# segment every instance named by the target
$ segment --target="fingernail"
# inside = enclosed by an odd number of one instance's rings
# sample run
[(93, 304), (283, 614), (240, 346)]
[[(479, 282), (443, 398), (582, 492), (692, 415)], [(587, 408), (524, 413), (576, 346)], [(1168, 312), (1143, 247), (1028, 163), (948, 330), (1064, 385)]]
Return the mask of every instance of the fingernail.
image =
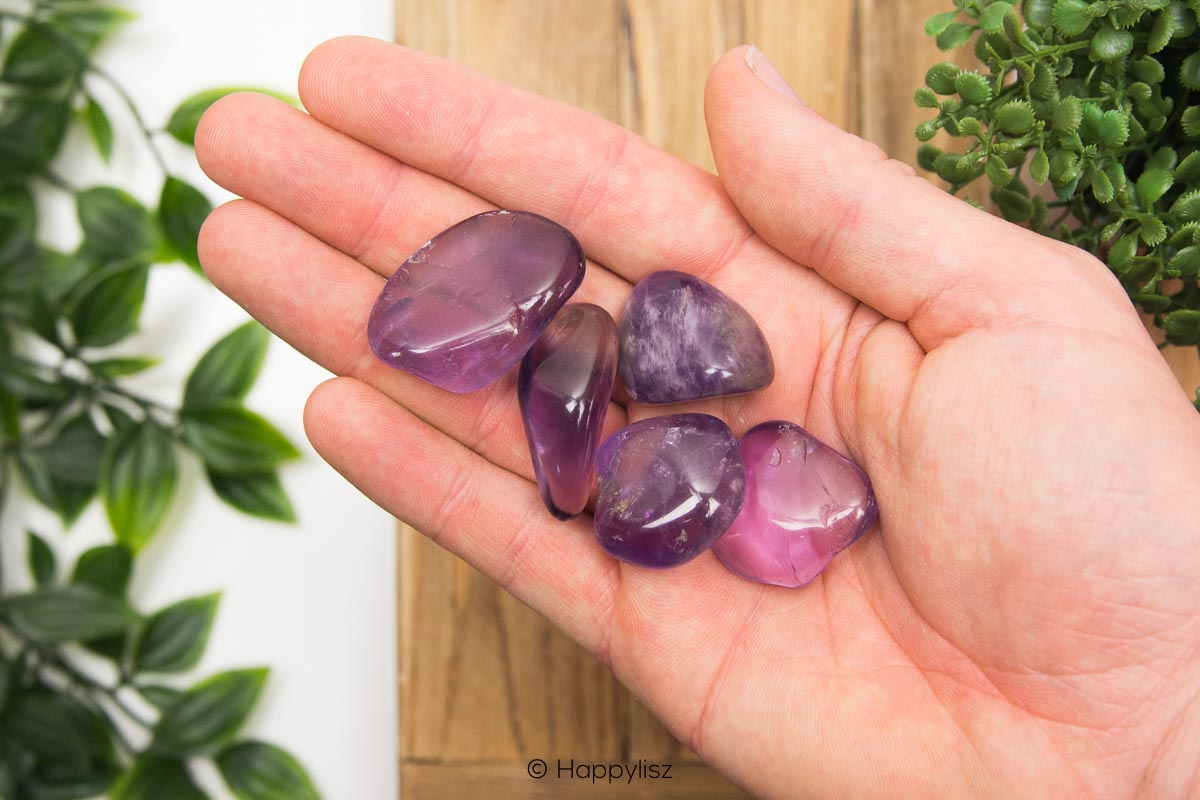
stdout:
[(785, 79), (757, 46), (751, 44), (747, 49), (745, 55), (746, 62), (754, 74), (766, 85), (782, 95), (798, 102), (802, 102)]

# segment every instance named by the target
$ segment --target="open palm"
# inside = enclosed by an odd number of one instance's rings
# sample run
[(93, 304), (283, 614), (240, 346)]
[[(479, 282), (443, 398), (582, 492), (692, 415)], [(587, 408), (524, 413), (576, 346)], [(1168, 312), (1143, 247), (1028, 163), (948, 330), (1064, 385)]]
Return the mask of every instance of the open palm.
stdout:
[[(215, 104), (200, 124), (196, 152), (211, 177), (245, 198), (217, 209), (203, 229), (200, 257), (213, 281), (277, 333), (339, 376), (314, 391), (304, 421), (317, 451), (379, 504), (458, 553), (598, 655), (685, 742), (733, 779), (762, 796), (1123, 796), (1197, 791), (1195, 755), (1200, 708), (1200, 424), (1108, 270), (1082, 252), (1036, 236), (954, 200), (755, 76), (769, 71), (757, 51), (735, 50), (717, 64), (707, 86), (706, 115), (720, 179), (683, 163), (610, 123), (421, 53), (367, 39), (338, 39), (313, 52), (300, 75), (300, 94), (312, 117), (262, 95), (238, 94)], [(591, 260), (577, 298), (617, 313), (634, 281), (668, 267), (698, 273), (738, 300), (760, 323), (775, 354), (778, 377), (761, 393), (685, 404), (725, 418), (737, 434), (766, 419), (794, 420), (865, 467), (878, 495), (881, 523), (802, 590), (761, 586), (729, 574), (711, 553), (665, 573), (614, 562), (593, 541), (590, 515), (558, 523), (541, 506), (520, 422), (513, 375), (473, 395), (448, 394), (377, 362), (366, 345), (366, 317), (386, 277), (421, 243), (463, 217), (494, 207), (534, 210), (573, 230)], [(630, 402), (609, 408), (608, 430), (665, 410)]]

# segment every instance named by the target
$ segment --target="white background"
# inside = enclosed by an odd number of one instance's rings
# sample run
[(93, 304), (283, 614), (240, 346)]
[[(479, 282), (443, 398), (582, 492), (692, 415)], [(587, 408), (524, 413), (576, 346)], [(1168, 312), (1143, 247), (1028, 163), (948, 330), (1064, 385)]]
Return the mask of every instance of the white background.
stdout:
[[(166, 526), (140, 556), (131, 596), (144, 612), (189, 596), (222, 590), (222, 601), (207, 653), (196, 672), (176, 682), (181, 685), (223, 668), (268, 665), (273, 669), (260, 707), (246, 733), (280, 744), (297, 755), (328, 800), (383, 800), (397, 796), (396, 737), (395, 549), (393, 520), (365, 499), (313, 453), (304, 436), (300, 417), (307, 394), (328, 375), (280, 341), (275, 341), (248, 405), (276, 423), (305, 452), (302, 461), (283, 469), (283, 481), (301, 519), (296, 527), (256, 521), (216, 501), (190, 457), (183, 466), (180, 492)], [(124, 0), (140, 16), (101, 50), (98, 60), (134, 95), (151, 127), (162, 127), (176, 103), (196, 90), (224, 86), (261, 86), (292, 94), (303, 57), (320, 41), (349, 32), (391, 39), (392, 7), (388, 0), (336, 3), (313, 0), (210, 0), (190, 3)], [(247, 318), (239, 307), (181, 265), (161, 265), (153, 271), (140, 333), (121, 345), (120, 352), (163, 356), (163, 363), (136, 380), (136, 389), (174, 404), (188, 369), (211, 343)], [(153, 207), (163, 179), (113, 95), (96, 85), (118, 132), (111, 169), (105, 172), (81, 130), (72, 130), (58, 171), (79, 187), (113, 180)], [(57, 547), (61, 564), (109, 535), (102, 510), (95, 503), (65, 536), (53, 517), (15, 496), (4, 535), (9, 577), (15, 583), (24, 551), (17, 522), (31, 522)], [(189, 149), (161, 136), (172, 170), (222, 202), (230, 196), (204, 179)], [(63, 196), (58, 214), (43, 222), (43, 237), (65, 244), (76, 234), (69, 200)], [(214, 797), (230, 797), (213, 772), (199, 777)], [(0, 0), (6, 8), (20, 8), (16, 0)]]

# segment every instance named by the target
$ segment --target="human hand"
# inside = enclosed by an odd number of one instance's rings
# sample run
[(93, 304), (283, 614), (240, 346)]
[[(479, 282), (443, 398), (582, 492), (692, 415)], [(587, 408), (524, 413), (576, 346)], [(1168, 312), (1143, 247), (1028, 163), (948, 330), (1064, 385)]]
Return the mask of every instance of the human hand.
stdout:
[[(675, 159), (612, 124), (433, 57), (377, 41), (348, 38), (318, 47), (302, 69), (299, 92), (312, 117), (265, 96), (235, 95), (216, 104), (200, 122), (196, 153), (212, 178), (245, 198), (218, 208), (201, 232), (201, 259), (213, 282), (291, 344), (338, 375), (310, 397), (304, 423), (316, 450), (375, 501), (476, 566), (596, 654), (692, 749), (750, 791), (769, 797), (1003, 796), (1176, 796), (1198, 790), (1196, 742), (1200, 740), (1200, 424), (1109, 270), (1086, 254), (1001, 221), (948, 196), (797, 102), (757, 51), (734, 50), (717, 63), (707, 85), (706, 113), (719, 179)], [(633, 282), (658, 269), (699, 273), (737, 300), (758, 320), (776, 356), (776, 380), (762, 392), (670, 407), (718, 414), (739, 434), (766, 419), (792, 419), (866, 468), (878, 498), (882, 522), (801, 590), (747, 583), (707, 554), (667, 573), (619, 563), (599, 551), (588, 515), (563, 523), (547, 514), (539, 498), (517, 408), (514, 374), (476, 394), (450, 395), (378, 362), (366, 342), (366, 319), (386, 276), (427, 238), (462, 218), (496, 206), (545, 214), (574, 232), (592, 260), (576, 298), (618, 312)], [(666, 410), (630, 402), (610, 406), (607, 431)]]

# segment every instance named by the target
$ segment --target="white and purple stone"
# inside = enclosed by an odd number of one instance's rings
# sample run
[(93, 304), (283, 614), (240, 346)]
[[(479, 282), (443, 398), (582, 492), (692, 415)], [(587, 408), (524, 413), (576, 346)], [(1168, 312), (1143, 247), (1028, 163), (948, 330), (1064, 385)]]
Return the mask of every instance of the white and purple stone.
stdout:
[(679, 271), (660, 271), (643, 278), (634, 288), (626, 302), (620, 322), (620, 375), (631, 399), (647, 403), (667, 403), (755, 391), (770, 384), (774, 376), (773, 358), (762, 332), (749, 313), (724, 293), (697, 277)]
[(741, 437), (739, 444), (745, 467), (746, 483), (745, 507), (726, 533), (712, 546), (715, 553), (730, 570), (750, 580), (787, 587), (800, 587), (815, 579), (837, 554), (862, 536), (878, 519), (877, 504), (868, 476), (855, 464), (792, 422), (771, 421), (755, 426)]
[(590, 496), (594, 478), (597, 451), (615, 379), (617, 356), (617, 334), (615, 322), (606, 310), (591, 304), (569, 304), (557, 315), (522, 360), (518, 381), (518, 396), (537, 481), (545, 505), (558, 519), (567, 519), (583, 511)]
[(602, 548), (621, 561), (660, 569), (685, 563), (705, 551), (728, 529), (743, 505), (746, 476), (737, 440), (724, 422), (711, 415), (688, 413), (650, 418), (625, 427), (607, 438), (600, 447), (598, 458), (599, 495), (594, 516), (594, 531)]
[(583, 280), (585, 261), (581, 246), (569, 231), (546, 218), (527, 212), (499, 210), (473, 216), (440, 233), (409, 257), (384, 285), (367, 322), (370, 347), (381, 360), (443, 389), (460, 393), (474, 391), (493, 382), (518, 363)]

